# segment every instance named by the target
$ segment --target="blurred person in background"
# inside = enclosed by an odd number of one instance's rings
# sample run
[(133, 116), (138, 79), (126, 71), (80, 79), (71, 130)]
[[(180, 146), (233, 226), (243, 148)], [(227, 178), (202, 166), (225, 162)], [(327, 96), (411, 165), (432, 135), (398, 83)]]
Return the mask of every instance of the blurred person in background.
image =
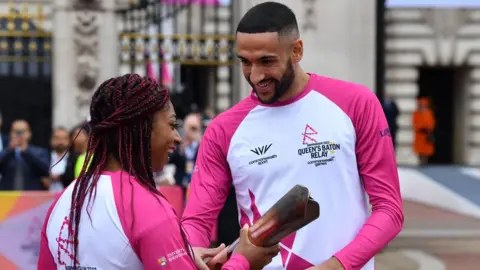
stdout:
[[(3, 123), (3, 119), (1, 111), (0, 113), (0, 152), (6, 147), (8, 147), (8, 136), (2, 133), (1, 130)], [(0, 182), (2, 177), (2, 176), (0, 173)]]
[(430, 157), (434, 154), (435, 150), (434, 130), (435, 128), (435, 117), (433, 111), (430, 107), (430, 102), (429, 98), (425, 97), (418, 98), (418, 106), (417, 110), (413, 112), (412, 117), (412, 124), (414, 132), (414, 140), (413, 149), (415, 153), (419, 156), (420, 161), (420, 165), (426, 165)]
[(71, 134), (71, 138), (74, 152), (78, 155), (78, 157), (75, 162), (74, 171), (74, 178), (77, 178), (79, 176), (85, 161), (86, 154), (88, 147), (88, 140), (90, 132), (90, 126), (87, 124), (82, 124), (73, 129)]
[(201, 131), (202, 125), (201, 119), (197, 113), (191, 113), (185, 117), (183, 125), (183, 137), (182, 141), (170, 158), (169, 164), (174, 164), (176, 168), (174, 177), (176, 184), (183, 187), (186, 192), (190, 183), (196, 159), (198, 148), (200, 144), (202, 133)]
[(2, 181), (0, 181), (0, 190), (45, 190), (41, 178), (49, 176), (49, 155), (47, 150), (40, 147), (30, 145), (29, 143), (32, 135), (30, 127), (28, 122), (24, 120), (15, 120), (11, 126), (9, 146), (0, 152), (0, 173), (2, 176)]
[(63, 190), (63, 188), (72, 182), (74, 178), (74, 168), (76, 160), (78, 156), (74, 151), (69, 151), (71, 143), (69, 130), (63, 127), (54, 128), (51, 140), (50, 169), (50, 177), (44, 178), (44, 185), (52, 192), (59, 192)]
[[(0, 150), (1, 152), (4, 148), (8, 147), (8, 136), (0, 132)], [(0, 130), (1, 130), (3, 123), (3, 119), (1, 111), (0, 113)]]
[(396, 148), (396, 136), (398, 128), (397, 121), (398, 116), (399, 114), (399, 110), (397, 105), (395, 101), (392, 97), (391, 95), (387, 95), (382, 105), (388, 124), (391, 137), (393, 142), (394, 148)]
[(206, 128), (210, 122), (214, 119), (215, 115), (215, 113), (213, 109), (209, 107), (208, 107), (204, 109), (202, 116), (202, 133), (204, 133), (206, 129)]

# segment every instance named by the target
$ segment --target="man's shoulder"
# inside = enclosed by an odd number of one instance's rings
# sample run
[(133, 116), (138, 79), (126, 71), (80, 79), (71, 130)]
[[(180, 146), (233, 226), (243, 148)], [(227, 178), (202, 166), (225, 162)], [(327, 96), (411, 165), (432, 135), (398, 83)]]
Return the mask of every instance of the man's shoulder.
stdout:
[(48, 150), (46, 148), (38, 146), (32, 145), (30, 145), (29, 148), (30, 151), (37, 153), (44, 154), (48, 154)]
[(237, 128), (245, 118), (257, 105), (250, 96), (248, 96), (230, 108), (221, 113), (212, 120), (209, 124), (206, 131), (206, 135), (214, 136), (218, 136), (231, 137), (235, 132)]
[(374, 101), (378, 101), (378, 99), (374, 92), (370, 90), (367, 86), (357, 83), (339, 79), (313, 74), (314, 78), (313, 89), (317, 92), (324, 96), (328, 98), (338, 105), (341, 104), (347, 105), (348, 104), (354, 103), (357, 105), (368, 102)]
[(362, 96), (374, 96), (373, 92), (366, 86), (361, 84), (345, 80), (313, 74), (312, 75), (315, 76), (314, 80), (314, 88), (316, 91), (321, 93), (325, 91), (332, 90), (341, 90), (350, 94), (356, 94)]

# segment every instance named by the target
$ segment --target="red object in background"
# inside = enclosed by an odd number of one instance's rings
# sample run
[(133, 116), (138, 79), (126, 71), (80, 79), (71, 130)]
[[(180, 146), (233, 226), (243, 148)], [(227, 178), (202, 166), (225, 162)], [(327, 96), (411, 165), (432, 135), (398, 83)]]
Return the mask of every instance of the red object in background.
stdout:
[(158, 188), (160, 191), (172, 205), (176, 212), (180, 219), (182, 215), (184, 207), (184, 197), (182, 188), (178, 186), (162, 186)]
[[(162, 193), (172, 205), (176, 212), (179, 217), (180, 219), (183, 213), (185, 199), (183, 193), (182, 188), (178, 186), (160, 186), (159, 189)], [(212, 235), (211, 240), (212, 242), (216, 241), (217, 237), (217, 230), (216, 225), (212, 230)]]

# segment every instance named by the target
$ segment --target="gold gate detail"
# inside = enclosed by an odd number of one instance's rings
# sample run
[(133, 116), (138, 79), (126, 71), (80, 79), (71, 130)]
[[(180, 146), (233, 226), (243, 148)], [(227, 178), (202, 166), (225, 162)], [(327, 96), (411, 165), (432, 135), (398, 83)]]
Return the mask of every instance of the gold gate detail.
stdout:
[(44, 25), (46, 17), (44, 12), (44, 8), (42, 4), (30, 4), (26, 3), (20, 4), (15, 4), (10, 1), (8, 8), (9, 10), (7, 14), (0, 14), (0, 62), (46, 62), (51, 60), (52, 44), (52, 33), (44, 30)]
[[(122, 47), (122, 56), (121, 60), (122, 64), (137, 65), (143, 65), (147, 60), (157, 64), (160, 60), (167, 62), (188, 65), (221, 66), (228, 66), (234, 64), (233, 47), (234, 37), (231, 35), (199, 35), (187, 34), (165, 35), (160, 34), (152, 35), (137, 33), (121, 33)], [(160, 54), (150, 54), (150, 52), (160, 52)]]

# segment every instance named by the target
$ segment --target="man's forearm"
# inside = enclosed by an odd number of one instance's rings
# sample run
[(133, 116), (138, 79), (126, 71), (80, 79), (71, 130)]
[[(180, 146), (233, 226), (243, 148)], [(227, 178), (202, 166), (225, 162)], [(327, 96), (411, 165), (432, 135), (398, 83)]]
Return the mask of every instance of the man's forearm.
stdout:
[(208, 248), (210, 245), (211, 234), (212, 228), (208, 228), (203, 221), (195, 220), (198, 218), (192, 217), (182, 219), (182, 226), (190, 242), (191, 246), (196, 247), (201, 247)]
[(381, 210), (376, 210), (367, 221), (353, 241), (340, 251), (334, 255), (342, 264), (346, 270), (357, 270), (361, 268), (394, 238), (398, 235), (402, 228), (403, 220), (403, 215), (401, 214), (388, 212)]

